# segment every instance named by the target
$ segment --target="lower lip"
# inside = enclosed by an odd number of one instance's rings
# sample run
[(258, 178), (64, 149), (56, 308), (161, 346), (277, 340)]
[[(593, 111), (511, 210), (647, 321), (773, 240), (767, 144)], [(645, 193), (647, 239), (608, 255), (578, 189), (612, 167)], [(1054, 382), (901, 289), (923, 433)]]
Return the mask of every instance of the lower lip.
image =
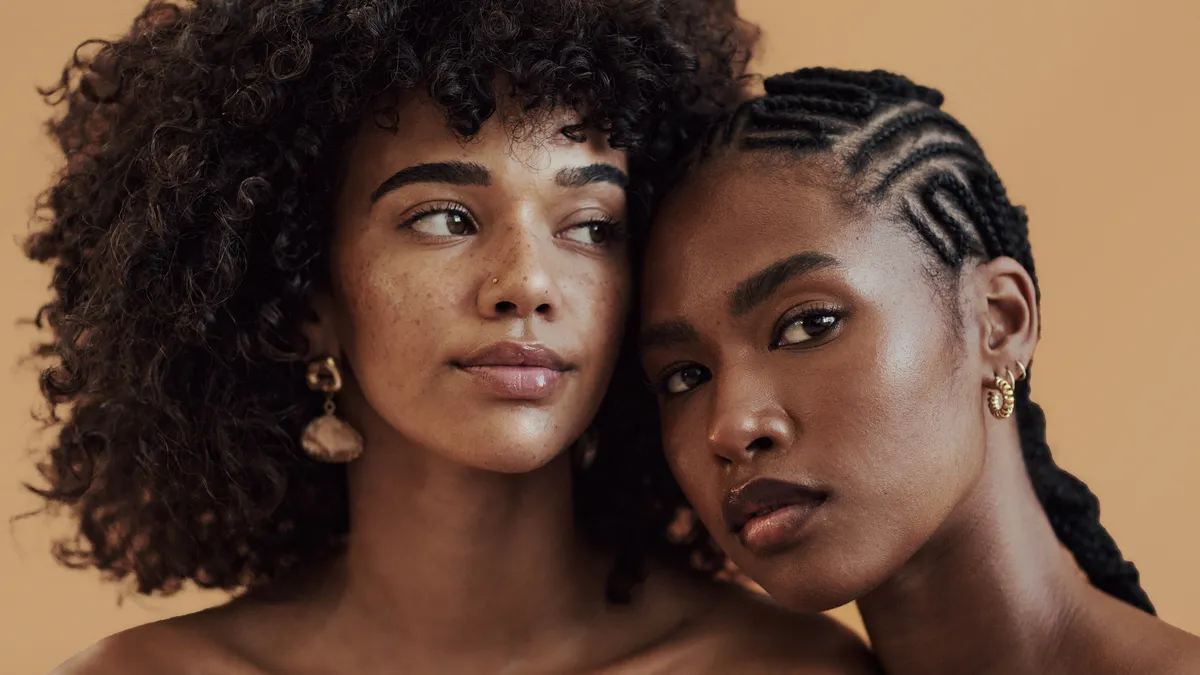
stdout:
[(744, 548), (756, 555), (767, 555), (780, 552), (796, 545), (802, 537), (806, 528), (823, 502), (815, 502), (790, 505), (750, 520), (737, 535)]
[(459, 369), (472, 376), (475, 380), (493, 393), (502, 398), (524, 400), (536, 400), (545, 398), (553, 394), (561, 381), (564, 371), (541, 367), (515, 366), (468, 366)]

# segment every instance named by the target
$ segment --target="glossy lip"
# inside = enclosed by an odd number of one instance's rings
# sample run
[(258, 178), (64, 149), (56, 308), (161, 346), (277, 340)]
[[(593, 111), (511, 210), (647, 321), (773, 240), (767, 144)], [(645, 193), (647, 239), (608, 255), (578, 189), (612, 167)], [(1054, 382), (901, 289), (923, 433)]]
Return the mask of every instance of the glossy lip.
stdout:
[(450, 363), (457, 369), (475, 378), (477, 382), (496, 395), (504, 399), (535, 400), (548, 397), (556, 390), (564, 374), (574, 369), (574, 365), (570, 363), (553, 350), (539, 343), (505, 341), (492, 344), (476, 350), (463, 359)]
[(828, 493), (802, 484), (777, 479), (757, 478), (727, 492), (723, 508), (724, 519), (729, 529), (747, 549), (756, 554), (769, 554), (792, 546), (799, 540), (805, 527), (815, 513), (828, 499)]
[(455, 366), (462, 368), (493, 366), (520, 366), (542, 368), (559, 371), (566, 371), (574, 368), (556, 352), (543, 344), (508, 341), (502, 341), (480, 348), (464, 358), (454, 362)]

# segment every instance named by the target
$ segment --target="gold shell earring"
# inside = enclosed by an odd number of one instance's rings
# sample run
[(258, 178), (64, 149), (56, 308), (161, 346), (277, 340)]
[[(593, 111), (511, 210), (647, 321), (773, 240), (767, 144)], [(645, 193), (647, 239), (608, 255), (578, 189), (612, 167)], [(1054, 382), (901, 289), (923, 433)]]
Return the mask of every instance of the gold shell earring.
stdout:
[(1011, 370), (1006, 368), (1006, 377), (994, 375), (993, 388), (987, 392), (987, 402), (989, 410), (994, 417), (1001, 420), (1009, 418), (1015, 410), (1015, 378)]
[(325, 393), (324, 414), (311, 421), (304, 429), (300, 444), (307, 454), (317, 460), (332, 463), (346, 463), (358, 458), (363, 452), (364, 446), (362, 437), (353, 427), (335, 415), (336, 407), (334, 396), (343, 386), (342, 376), (334, 358), (328, 357), (309, 363), (306, 380), (311, 391)]

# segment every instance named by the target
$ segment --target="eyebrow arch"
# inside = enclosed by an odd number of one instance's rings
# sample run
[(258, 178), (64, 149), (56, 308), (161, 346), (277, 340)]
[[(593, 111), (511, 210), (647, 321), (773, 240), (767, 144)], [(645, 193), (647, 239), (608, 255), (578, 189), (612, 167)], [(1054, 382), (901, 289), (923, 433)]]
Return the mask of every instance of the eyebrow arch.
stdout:
[(699, 340), (699, 333), (692, 325), (682, 320), (671, 320), (652, 325), (641, 331), (639, 338), (639, 347), (644, 350), (668, 348), (674, 346), (695, 342)]
[(794, 255), (770, 265), (740, 282), (729, 295), (729, 314), (736, 318), (744, 315), (760, 304), (766, 301), (784, 284), (790, 280), (821, 269), (840, 266), (839, 260), (829, 255), (816, 252), (807, 252)]
[(375, 203), (386, 194), (404, 186), (416, 183), (442, 183), (469, 186), (486, 186), (490, 184), (491, 176), (487, 168), (480, 164), (458, 161), (444, 161), (418, 164), (402, 169), (381, 183), (370, 196), (371, 203)]
[(629, 185), (629, 179), (626, 173), (611, 164), (597, 163), (585, 166), (564, 168), (557, 173), (555, 180), (559, 186), (569, 188), (578, 188), (597, 183), (611, 183), (623, 189)]

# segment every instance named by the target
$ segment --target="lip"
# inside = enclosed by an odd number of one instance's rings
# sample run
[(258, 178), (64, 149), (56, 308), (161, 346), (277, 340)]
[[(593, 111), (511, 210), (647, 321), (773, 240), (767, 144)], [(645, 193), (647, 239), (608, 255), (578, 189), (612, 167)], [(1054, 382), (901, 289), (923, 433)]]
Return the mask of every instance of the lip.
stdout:
[(501, 398), (520, 400), (536, 400), (548, 397), (557, 390), (565, 374), (575, 367), (552, 349), (539, 343), (505, 341), (492, 344), (476, 350), (464, 358), (451, 362), (455, 368), (473, 378), (477, 383)]
[(785, 550), (799, 543), (809, 522), (822, 505), (828, 500), (828, 493), (797, 483), (775, 479), (757, 478), (727, 492), (723, 509), (724, 519), (730, 530), (749, 551), (757, 555), (767, 555)]

